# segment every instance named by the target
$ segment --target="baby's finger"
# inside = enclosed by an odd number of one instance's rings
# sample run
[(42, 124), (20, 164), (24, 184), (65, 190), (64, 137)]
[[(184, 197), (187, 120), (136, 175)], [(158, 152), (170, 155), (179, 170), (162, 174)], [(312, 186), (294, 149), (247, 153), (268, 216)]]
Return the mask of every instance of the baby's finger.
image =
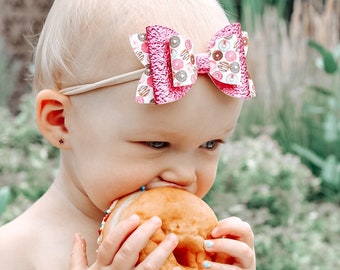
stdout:
[[(153, 217), (138, 227), (126, 240), (120, 248), (116, 254), (112, 263), (115, 269), (130, 269), (134, 267), (139, 257), (140, 252), (146, 245), (149, 241), (150, 237), (161, 227), (162, 222), (159, 217)], [(158, 269), (154, 267), (152, 267), (147, 269)]]
[[(161, 267), (169, 256), (172, 251), (174, 250), (178, 243), (178, 239), (176, 235), (174, 234), (169, 234), (144, 260), (140, 263), (136, 269), (160, 269)], [(178, 268), (173, 268), (176, 269)], [(179, 270), (181, 269), (180, 267)]]
[(86, 270), (88, 266), (88, 263), (86, 253), (86, 243), (84, 239), (82, 238), (80, 234), (76, 234), (74, 237), (74, 241), (71, 253), (70, 262), (70, 270)]
[(129, 235), (138, 227), (140, 219), (137, 215), (133, 215), (128, 218), (118, 223), (116, 227), (107, 235), (98, 249), (98, 257), (97, 255), (98, 264), (103, 265), (109, 265), (112, 263), (114, 256), (118, 251), (122, 244)]
[(250, 225), (247, 223), (236, 217), (231, 217), (223, 220), (219, 222), (217, 226), (215, 227), (211, 233), (212, 238), (232, 238), (246, 243), (249, 247), (253, 247), (254, 245), (254, 235)]
[(203, 269), (216, 270), (242, 270), (244, 269), (240, 267), (235, 265), (222, 264), (220, 263), (208, 261), (204, 261), (203, 264)]
[(250, 247), (245, 243), (237, 240), (225, 238), (218, 238), (220, 239), (208, 240), (205, 241), (205, 250), (208, 252), (222, 254), (226, 254), (229, 256), (221, 256), (218, 258), (225, 258), (226, 261), (217, 261), (221, 263), (228, 264), (230, 260), (230, 257), (234, 258), (233, 264), (241, 267), (245, 269), (251, 269), (255, 262), (255, 254), (254, 249)]

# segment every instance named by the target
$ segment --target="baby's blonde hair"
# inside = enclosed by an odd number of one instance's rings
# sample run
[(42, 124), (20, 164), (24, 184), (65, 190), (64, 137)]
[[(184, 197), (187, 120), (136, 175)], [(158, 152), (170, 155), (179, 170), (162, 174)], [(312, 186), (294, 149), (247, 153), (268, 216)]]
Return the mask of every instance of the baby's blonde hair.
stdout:
[(182, 35), (188, 36), (193, 40), (197, 52), (205, 51), (206, 45), (213, 34), (229, 23), (224, 11), (216, 0), (85, 0), (55, 0), (47, 18), (35, 51), (35, 71), (33, 83), (34, 92), (38, 92), (43, 89), (52, 89), (58, 91), (66, 87), (79, 84), (90, 83), (137, 69), (142, 67), (133, 53), (128, 40), (130, 34), (145, 32), (145, 26), (159, 24), (173, 29)]

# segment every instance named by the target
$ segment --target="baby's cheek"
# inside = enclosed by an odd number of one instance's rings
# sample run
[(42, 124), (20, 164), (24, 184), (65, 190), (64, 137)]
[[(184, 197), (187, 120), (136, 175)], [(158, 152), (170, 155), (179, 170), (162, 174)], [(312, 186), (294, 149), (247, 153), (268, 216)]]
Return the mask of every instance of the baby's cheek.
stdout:
[(211, 188), (214, 183), (216, 177), (216, 173), (217, 167), (215, 166), (211, 166), (211, 168), (206, 168), (205, 172), (201, 174), (198, 178), (197, 185), (197, 190), (196, 195), (200, 197), (204, 197), (208, 192)]

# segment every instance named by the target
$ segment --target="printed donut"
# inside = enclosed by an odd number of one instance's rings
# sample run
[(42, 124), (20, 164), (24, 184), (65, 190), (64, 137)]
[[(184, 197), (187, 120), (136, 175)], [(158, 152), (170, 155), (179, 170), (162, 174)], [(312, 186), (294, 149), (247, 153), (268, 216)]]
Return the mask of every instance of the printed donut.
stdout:
[(213, 52), (212, 55), (213, 59), (216, 61), (218, 61), (222, 59), (223, 57), (223, 53), (219, 50), (217, 50)]
[(217, 224), (217, 219), (215, 214), (211, 208), (202, 200), (190, 192), (175, 188), (167, 187), (162, 187), (149, 190), (133, 193), (114, 202), (104, 219), (100, 227), (100, 231), (99, 244), (114, 226), (120, 221), (135, 213), (141, 218), (141, 224), (153, 216), (159, 216), (162, 220), (162, 226), (150, 239), (148, 244), (140, 253), (138, 263), (144, 260), (147, 255), (171, 232), (176, 234), (179, 240), (179, 244), (161, 268), (161, 270), (172, 270), (176, 265), (186, 270), (203, 269), (203, 261), (225, 261), (227, 255), (215, 254), (210, 254), (204, 251), (204, 240), (211, 238), (210, 233)]

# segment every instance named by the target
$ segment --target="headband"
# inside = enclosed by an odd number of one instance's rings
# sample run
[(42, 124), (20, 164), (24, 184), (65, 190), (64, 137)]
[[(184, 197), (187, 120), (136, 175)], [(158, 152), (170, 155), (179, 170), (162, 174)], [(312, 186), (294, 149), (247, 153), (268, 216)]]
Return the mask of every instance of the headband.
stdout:
[(248, 47), (248, 33), (241, 31), (240, 23), (234, 23), (226, 26), (215, 34), (208, 44), (207, 52), (195, 54), (193, 45), (190, 39), (180, 35), (170, 28), (158, 25), (146, 27), (146, 33), (130, 35), (130, 43), (138, 59), (144, 66), (144, 68), (89, 84), (79, 85), (66, 88), (59, 92), (65, 95), (75, 95), (101, 88), (134, 81), (139, 79), (136, 94), (136, 103), (149, 103), (162, 104), (172, 102), (181, 98), (188, 92), (192, 85), (197, 79), (198, 74), (208, 74), (218, 89), (229, 96), (247, 99), (255, 96), (255, 87), (248, 73), (246, 62), (246, 55)]

